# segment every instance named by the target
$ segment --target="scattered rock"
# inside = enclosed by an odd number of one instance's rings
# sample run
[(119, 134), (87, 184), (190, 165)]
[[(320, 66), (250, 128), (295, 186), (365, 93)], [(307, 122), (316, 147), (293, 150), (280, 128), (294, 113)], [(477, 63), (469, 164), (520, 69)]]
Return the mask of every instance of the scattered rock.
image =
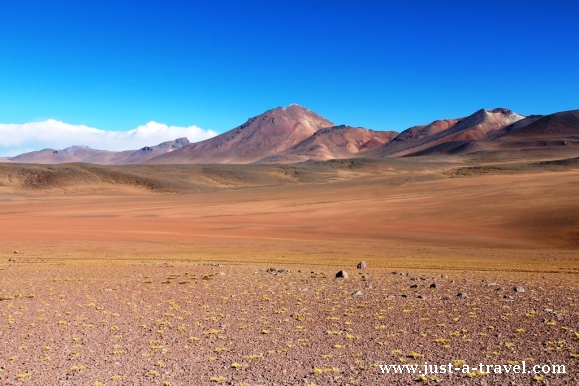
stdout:
[(277, 273), (277, 269), (273, 267), (271, 267), (267, 269), (266, 272), (270, 274), (272, 274)]
[(367, 278), (364, 274), (361, 278), (361, 281), (367, 281)]
[(402, 298), (406, 298), (409, 296), (405, 294), (402, 294), (401, 296)]
[(367, 263), (364, 261), (362, 261), (357, 264), (357, 269), (367, 269)]
[(350, 295), (355, 296), (360, 296), (362, 295), (362, 291), (360, 290), (358, 290), (354, 292)]
[(428, 287), (433, 288), (439, 288), (439, 284), (437, 283), (433, 283)]
[(416, 288), (419, 286), (416, 284), (412, 285), (411, 284), (410, 288)]
[(460, 292), (456, 295), (461, 298), (466, 298), (467, 296), (468, 295), (464, 292)]
[(491, 283), (487, 283), (487, 286), (498, 286), (498, 284), (494, 282), (489, 282)]
[(348, 273), (344, 270), (340, 270), (340, 271), (336, 273), (335, 278), (336, 279), (348, 279), (349, 277)]
[(446, 279), (448, 278), (448, 275), (447, 274), (443, 274), (442, 273), (441, 278)]
[(426, 297), (422, 295), (417, 295), (417, 298), (420, 299), (426, 299)]
[(17, 254), (20, 252), (17, 250), (16, 250), (12, 253)]
[(514, 286), (514, 291), (517, 292), (525, 292), (525, 289), (523, 287), (517, 286), (515, 288)]
[(549, 313), (552, 313), (553, 311), (554, 310), (550, 308), (546, 308), (542, 311)]

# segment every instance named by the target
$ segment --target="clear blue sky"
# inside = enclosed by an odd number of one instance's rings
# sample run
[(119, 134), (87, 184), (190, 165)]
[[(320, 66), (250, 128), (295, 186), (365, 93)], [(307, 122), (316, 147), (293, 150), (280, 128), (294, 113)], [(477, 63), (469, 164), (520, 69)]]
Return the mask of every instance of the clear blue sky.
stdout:
[(579, 1), (341, 1), (167, 1), (1, 0), (0, 5), (0, 123), (23, 123), (51, 118), (74, 124), (82, 124), (107, 130), (130, 130), (151, 120), (177, 126), (195, 125), (221, 133), (268, 109), (297, 102), (335, 122), (381, 130), (398, 130), (437, 119), (467, 115), (480, 108), (508, 107), (522, 114), (553, 112), (579, 108)]

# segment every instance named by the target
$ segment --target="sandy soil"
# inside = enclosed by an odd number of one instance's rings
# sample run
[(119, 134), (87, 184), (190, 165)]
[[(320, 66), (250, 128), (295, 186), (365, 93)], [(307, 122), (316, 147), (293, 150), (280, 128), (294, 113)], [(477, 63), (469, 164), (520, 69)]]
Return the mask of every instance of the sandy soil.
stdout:
[[(427, 362), (441, 364), (463, 359), (467, 364), (566, 364), (568, 374), (577, 374), (579, 239), (579, 170), (567, 166), (457, 170), (465, 165), (425, 163), (412, 169), (399, 162), (351, 168), (319, 169), (315, 166), (293, 169), (260, 168), (165, 171), (165, 175), (179, 174), (190, 186), (180, 193), (152, 193), (140, 179), (139, 184), (71, 183), (31, 188), (19, 183), (24, 177), (1, 179), (0, 193), (0, 384), (159, 385), (225, 384), (274, 385), (373, 385), (439, 381), (443, 384), (520, 385), (537, 383), (532, 374), (518, 375), (443, 374), (420, 381), (417, 375), (383, 375), (377, 365)], [(554, 385), (574, 384), (577, 375), (545, 375), (542, 383)], [(349, 271), (349, 280), (333, 280), (340, 268)], [(360, 259), (368, 262), (368, 271), (355, 268)], [(515, 285), (526, 289), (515, 293)]]

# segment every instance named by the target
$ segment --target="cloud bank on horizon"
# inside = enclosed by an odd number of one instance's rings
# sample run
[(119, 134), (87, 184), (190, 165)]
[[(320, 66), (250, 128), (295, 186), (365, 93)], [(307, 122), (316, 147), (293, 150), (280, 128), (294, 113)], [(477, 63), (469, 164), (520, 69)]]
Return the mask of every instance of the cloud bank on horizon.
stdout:
[(127, 150), (134, 150), (147, 146), (152, 146), (181, 137), (187, 137), (192, 143), (207, 139), (218, 134), (212, 130), (205, 130), (194, 125), (189, 127), (169, 126), (165, 124), (152, 121), (128, 131), (117, 131), (103, 130), (82, 125), (74, 125), (51, 119), (43, 121), (20, 124), (0, 124), (0, 157), (12, 157), (23, 153), (50, 148), (59, 150), (75, 145), (84, 145), (95, 149), (116, 151)]

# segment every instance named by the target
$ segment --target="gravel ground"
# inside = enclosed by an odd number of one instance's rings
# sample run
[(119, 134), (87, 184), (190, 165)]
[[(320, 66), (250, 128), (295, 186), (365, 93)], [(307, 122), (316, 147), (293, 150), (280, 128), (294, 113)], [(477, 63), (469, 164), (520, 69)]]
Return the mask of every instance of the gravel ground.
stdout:
[[(578, 385), (579, 318), (577, 274), (446, 271), (407, 271), (334, 266), (248, 266), (176, 263), (98, 262), (56, 261), (51, 263), (3, 262), (0, 267), (0, 385), (132, 385), (374, 385), (405, 385), (423, 382), (458, 385)], [(522, 365), (524, 360), (528, 371), (534, 365), (565, 364), (567, 374), (511, 374), (447, 373), (420, 378), (418, 374), (383, 374), (379, 365), (398, 364), (445, 364), (477, 366), (481, 364)], [(334, 280), (335, 273), (344, 268), (350, 278)]]

